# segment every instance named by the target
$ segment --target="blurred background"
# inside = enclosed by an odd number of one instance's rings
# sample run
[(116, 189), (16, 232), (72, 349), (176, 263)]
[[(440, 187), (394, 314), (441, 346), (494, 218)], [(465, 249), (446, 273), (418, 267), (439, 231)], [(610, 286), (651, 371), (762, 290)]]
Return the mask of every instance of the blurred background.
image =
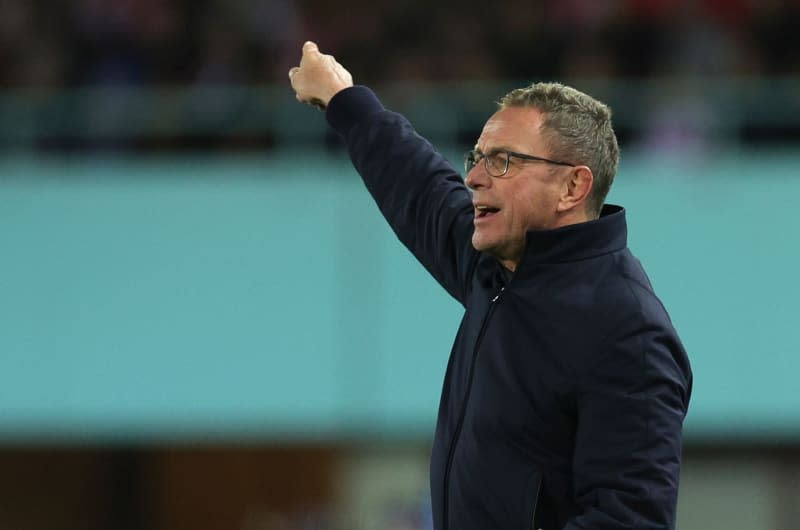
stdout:
[(610, 200), (628, 208), (631, 248), (642, 259), (690, 354), (697, 380), (686, 427), (678, 529), (787, 529), (800, 522), (800, 366), (797, 199), (800, 195), (800, 3), (796, 0), (576, 0), (425, 3), (411, 0), (380, 3), (355, 0), (343, 5), (315, 0), (0, 0), (0, 529), (428, 530), (427, 459), (445, 364), (461, 311), (424, 273), (387, 229), (320, 112), (296, 102), (285, 76), (309, 38), (351, 70), (357, 83), (372, 85), (390, 108), (403, 112), (458, 167), (503, 93), (536, 80), (562, 80), (611, 104), (624, 155)]

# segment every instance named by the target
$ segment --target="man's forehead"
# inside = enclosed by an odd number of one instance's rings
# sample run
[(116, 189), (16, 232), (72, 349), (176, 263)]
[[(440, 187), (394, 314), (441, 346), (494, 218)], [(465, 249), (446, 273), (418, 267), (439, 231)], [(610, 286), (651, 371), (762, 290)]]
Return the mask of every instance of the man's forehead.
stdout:
[(491, 134), (498, 132), (505, 124), (503, 120), (497, 118), (497, 114), (495, 114), (487, 120), (487, 121), (484, 125), (482, 132), (482, 135)]
[(538, 109), (531, 107), (509, 107), (498, 111), (488, 119), (484, 126), (476, 144), (476, 148), (487, 141), (493, 144), (500, 142), (505, 144), (514, 143), (512, 144), (528, 143), (535, 138), (538, 134), (542, 119), (542, 114)]

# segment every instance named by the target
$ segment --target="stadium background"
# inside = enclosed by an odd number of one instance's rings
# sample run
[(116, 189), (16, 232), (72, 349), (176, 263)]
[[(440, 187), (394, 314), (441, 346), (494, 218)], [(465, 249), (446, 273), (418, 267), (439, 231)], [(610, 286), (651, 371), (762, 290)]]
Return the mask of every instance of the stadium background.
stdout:
[(0, 1), (0, 476), (0, 528), (43, 529), (399, 530), (427, 528), (427, 456), (446, 358), (460, 312), (398, 244), (385, 226), (320, 113), (295, 102), (285, 76), (310, 37), (416, 124), (457, 166), (501, 94), (534, 80), (562, 79), (612, 104), (624, 158), (610, 200), (628, 207), (631, 246), (644, 262), (691, 355), (697, 383), (687, 423), (678, 528), (786, 530), (800, 522), (800, 425), (797, 219), (800, 158), (800, 5), (797, 1), (677, 0), (442, 2), (432, 6), (411, 0), (382, 5), (361, 0), (338, 6), (314, 0), (159, 1), (147, 0)]

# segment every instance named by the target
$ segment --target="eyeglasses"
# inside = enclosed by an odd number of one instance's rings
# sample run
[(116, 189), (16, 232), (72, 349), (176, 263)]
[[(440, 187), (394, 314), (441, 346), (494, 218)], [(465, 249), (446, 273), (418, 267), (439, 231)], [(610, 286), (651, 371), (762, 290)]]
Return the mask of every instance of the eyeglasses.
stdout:
[(465, 170), (467, 174), (483, 159), (485, 167), (488, 174), (493, 177), (502, 177), (506, 175), (509, 169), (511, 158), (513, 157), (529, 161), (538, 161), (558, 165), (572, 167), (576, 167), (575, 164), (524, 154), (502, 149), (498, 149), (485, 154), (477, 150), (472, 150), (467, 153), (465, 157)]

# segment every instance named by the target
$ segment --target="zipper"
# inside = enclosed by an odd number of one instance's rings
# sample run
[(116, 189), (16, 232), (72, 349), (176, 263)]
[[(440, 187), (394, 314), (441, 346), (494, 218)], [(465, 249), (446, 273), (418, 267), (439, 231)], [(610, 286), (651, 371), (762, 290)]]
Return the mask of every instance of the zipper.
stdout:
[[(533, 507), (530, 526), (531, 530), (537, 530), (535, 526), (536, 514), (541, 486), (542, 480), (541, 475), (538, 480), (534, 498), (534, 502)], [(538, 530), (542, 530), (541, 528)]]
[(456, 447), (461, 433), (469, 399), (471, 392), (472, 383), (474, 378), (474, 370), (479, 349), (489, 322), (497, 302), (504, 291), (506, 287), (501, 287), (500, 291), (491, 299), (489, 308), (484, 318), (474, 347), (472, 359), (470, 367), (467, 388), (455, 432), (452, 439), (446, 465), (444, 476), (443, 524), (443, 529), (448, 530), (449, 509), (448, 502), (450, 473)]

